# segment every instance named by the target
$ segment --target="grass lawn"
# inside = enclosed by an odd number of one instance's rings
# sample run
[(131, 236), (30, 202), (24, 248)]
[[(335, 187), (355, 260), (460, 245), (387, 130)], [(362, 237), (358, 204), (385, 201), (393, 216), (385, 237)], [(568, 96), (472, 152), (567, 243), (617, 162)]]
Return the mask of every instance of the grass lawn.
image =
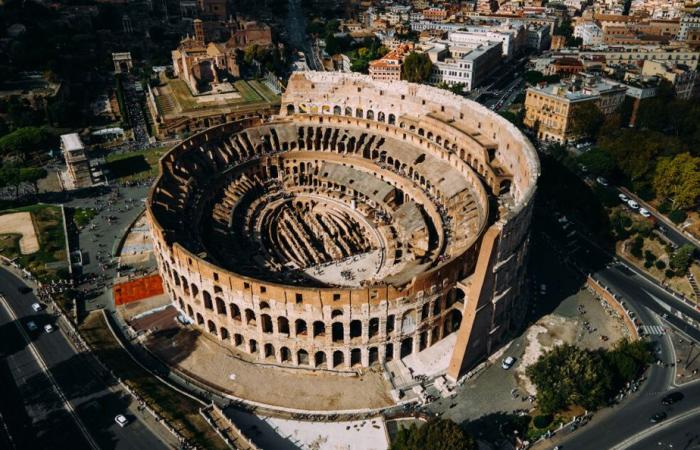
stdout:
[(15, 234), (0, 235), (0, 254), (11, 259), (17, 258), (17, 262), (24, 268), (30, 271), (41, 281), (45, 281), (64, 276), (62, 272), (68, 270), (55, 267), (66, 261), (65, 237), (63, 230), (63, 223), (60, 208), (56, 206), (39, 204), (24, 207), (0, 211), (0, 215), (17, 212), (30, 212), (37, 232), (40, 248), (35, 253), (24, 255), (20, 254), (19, 243), (20, 236)]
[(198, 412), (201, 404), (173, 390), (162, 383), (133, 361), (127, 353), (119, 345), (109, 330), (101, 313), (95, 311), (89, 314), (80, 327), (80, 332), (101, 361), (111, 368), (120, 379), (141, 396), (148, 405), (177, 429), (180, 434), (200, 448), (213, 449), (227, 449), (226, 444)]
[(243, 100), (246, 102), (259, 102), (264, 100), (248, 82), (243, 80), (239, 80), (235, 82), (234, 81), (234, 85), (241, 95)]
[(158, 161), (163, 154), (167, 151), (168, 147), (164, 146), (138, 151), (107, 155), (105, 159), (106, 167), (109, 171), (109, 175), (110, 179), (118, 179), (121, 181), (140, 181), (157, 175), (158, 171)]

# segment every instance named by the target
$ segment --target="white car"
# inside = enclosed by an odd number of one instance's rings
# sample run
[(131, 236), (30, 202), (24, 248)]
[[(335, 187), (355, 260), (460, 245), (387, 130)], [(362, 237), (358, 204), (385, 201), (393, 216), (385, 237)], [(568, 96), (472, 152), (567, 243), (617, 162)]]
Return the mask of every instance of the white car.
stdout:
[(507, 370), (511, 368), (515, 362), (515, 358), (511, 356), (507, 356), (502, 362), (502, 368), (505, 370)]
[(114, 420), (120, 427), (124, 427), (128, 424), (128, 420), (124, 415), (120, 414), (116, 416)]
[(646, 209), (644, 208), (640, 208), (639, 211), (640, 215), (641, 215), (646, 218), (652, 217), (651, 216), (650, 212)]
[(41, 311), (42, 309), (42, 305), (38, 303), (33, 303), (31, 306), (34, 311), (37, 312)]
[(605, 178), (601, 177), (597, 177), (596, 179), (597, 183), (604, 187), (607, 187), (609, 184), (607, 180)]
[(618, 196), (620, 200), (624, 203), (626, 203), (630, 200), (625, 194), (621, 193), (619, 193)]
[(52, 333), (54, 331), (54, 327), (50, 324), (46, 324), (45, 326), (44, 324), (44, 330), (48, 335), (48, 333)]
[(27, 327), (29, 331), (35, 331), (39, 328), (38, 327), (34, 321), (31, 321), (27, 322)]
[(636, 210), (640, 207), (639, 206), (637, 202), (631, 199), (627, 201), (627, 204), (631, 209)]

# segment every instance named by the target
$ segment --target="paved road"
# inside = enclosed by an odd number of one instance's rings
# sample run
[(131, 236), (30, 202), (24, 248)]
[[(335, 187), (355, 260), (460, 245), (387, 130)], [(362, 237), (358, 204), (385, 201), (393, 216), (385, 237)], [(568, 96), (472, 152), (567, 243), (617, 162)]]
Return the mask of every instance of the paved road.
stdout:
[(636, 436), (630, 440), (630, 446), (619, 446), (618, 449), (627, 448), (631, 450), (668, 449), (700, 450), (700, 428), (697, 423), (700, 423), (700, 412), (683, 417), (684, 414), (675, 412), (669, 419), (655, 427), (650, 428), (648, 437), (645, 433)]
[(652, 208), (644, 201), (635, 194), (624, 188), (614, 188), (618, 193), (621, 192), (638, 202), (641, 206), (646, 208), (657, 219), (658, 223), (666, 229), (664, 234), (675, 244), (679, 246), (686, 244), (690, 244), (700, 250), (700, 247), (696, 240), (690, 238), (681, 232), (677, 227), (672, 225), (672, 222)]
[[(41, 329), (47, 322), (56, 325), (55, 318), (45, 311), (35, 314), (30, 305), (37, 300), (33, 293), (21, 294), (18, 289), (25, 284), (5, 269), (0, 269), (0, 290), (25, 330), (27, 321), (32, 320), (41, 328), (30, 335), (37, 351), (48, 367), (51, 375), (94, 440), (101, 449), (136, 449), (153, 450), (169, 448), (128, 409), (132, 399), (116, 385), (108, 386), (108, 382), (96, 373), (96, 368), (88, 356), (78, 354), (61, 331), (45, 334)], [(23, 400), (27, 402), (28, 414), (33, 417), (45, 410), (45, 414), (51, 421), (37, 423), (38, 432), (51, 431), (51, 441), (54, 433), (76, 442), (76, 447), (50, 446), (46, 448), (89, 448), (77, 428), (77, 420), (61, 412), (62, 402), (49, 397), (46, 376), (39, 373), (26, 354), (26, 343), (18, 333), (8, 333), (12, 350), (8, 358), (14, 369), (13, 374)], [(131, 422), (124, 428), (119, 427), (113, 419), (119, 413), (127, 415)], [(9, 311), (4, 311), (5, 316), (1, 319), (3, 326), (7, 326)], [(52, 407), (43, 408), (48, 403)], [(36, 392), (32, 386), (37, 385)]]

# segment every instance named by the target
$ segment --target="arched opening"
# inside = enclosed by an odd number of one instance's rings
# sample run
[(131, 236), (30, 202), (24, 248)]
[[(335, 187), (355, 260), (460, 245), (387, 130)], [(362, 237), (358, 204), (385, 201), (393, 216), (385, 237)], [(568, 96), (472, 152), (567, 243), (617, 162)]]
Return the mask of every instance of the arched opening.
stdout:
[(379, 112), (377, 116), (377, 120), (381, 122), (384, 122), (385, 120), (385, 113), (383, 112)]
[(309, 356), (307, 351), (302, 349), (300, 349), (297, 353), (297, 364), (300, 365), (309, 365)]
[[(196, 284), (192, 283), (191, 285), (191, 289), (192, 295), (194, 297), (198, 296), (199, 290)], [(210, 298), (210, 304), (211, 302), (211, 296)], [(211, 309), (210, 307), (209, 309)]]
[(333, 353), (333, 368), (338, 367), (344, 364), (344, 355), (342, 351), (338, 350)]
[[(213, 304), (211, 296), (207, 291), (203, 291), (204, 305), (206, 309), (213, 310)], [(193, 290), (195, 286), (193, 283)]]
[(431, 335), (431, 340), (430, 345), (433, 345), (439, 341), (440, 337), (440, 326), (436, 326), (432, 328)]
[(256, 317), (254, 312), (250, 309), (245, 309), (246, 324), (251, 325), (256, 325)]
[(340, 106), (336, 105), (333, 109), (333, 114), (336, 115), (341, 115), (342, 113), (342, 108)]
[(196, 316), (197, 323), (198, 325), (202, 325), (204, 324), (204, 320), (202, 315), (199, 313), (197, 313)]
[(234, 334), (234, 343), (237, 347), (242, 345), (243, 343), (244, 338), (243, 337), (241, 334)]
[(361, 337), (362, 333), (362, 322), (359, 320), (352, 320), (350, 323), (350, 339), (354, 338)]
[(226, 308), (225, 303), (222, 298), (217, 297), (215, 298), (217, 313), (222, 315), (226, 315)]
[(275, 357), (275, 352), (274, 347), (271, 343), (266, 343), (264, 346), (264, 357), (266, 358), (270, 358), (274, 359)]
[(371, 318), (369, 322), (368, 333), (370, 338), (377, 336), (379, 333), (379, 319), (377, 318)]
[(285, 317), (278, 317), (277, 322), (277, 327), (278, 333), (283, 334), (289, 335), (289, 322), (287, 318)]
[(377, 347), (373, 347), (369, 348), (369, 355), (368, 362), (370, 366), (379, 363), (379, 352)]
[(282, 347), (280, 350), (280, 357), (282, 362), (291, 362), (291, 351), (286, 347)]
[(400, 358), (402, 359), (412, 353), (413, 345), (413, 340), (411, 337), (407, 337), (401, 341), (400, 352)]
[(461, 323), (462, 317), (461, 312), (455, 309), (451, 309), (447, 314), (445, 318), (444, 325), (444, 330), (443, 335), (445, 336), (455, 331), (457, 331)]
[(307, 334), (307, 325), (305, 321), (301, 319), (297, 319), (295, 322), (295, 331), (297, 336), (306, 336)]
[(228, 340), (230, 337), (229, 331), (225, 327), (221, 327), (220, 330), (220, 338), (223, 340)]
[(363, 118), (363, 109), (361, 108), (357, 108), (355, 114), (357, 118)]
[(208, 320), (207, 324), (209, 332), (215, 335), (217, 334), (217, 328), (215, 324), (212, 320)]
[(294, 105), (292, 104), (288, 104), (286, 108), (287, 115), (293, 115), (295, 111)]
[(351, 367), (355, 367), (356, 366), (361, 365), (361, 350), (357, 348), (351, 350), (350, 359), (350, 363)]
[(346, 107), (345, 110), (345, 116), (352, 116), (352, 109), (350, 107)]
[(241, 313), (239, 308), (236, 304), (232, 303), (229, 304), (229, 308), (230, 314), (232, 319), (239, 321), (241, 320)]
[(415, 309), (411, 309), (404, 314), (402, 318), (401, 327), (401, 332), (404, 334), (409, 334), (415, 331), (417, 322), (416, 313)]
[(262, 332), (265, 333), (273, 333), (273, 328), (272, 321), (271, 317), (267, 314), (262, 314), (261, 316), (261, 320)]
[(387, 335), (388, 335), (394, 331), (395, 327), (395, 316), (390, 314), (387, 318), (386, 325), (386, 331)]
[(259, 305), (259, 309), (262, 310), (270, 309), (270, 307), (268, 303), (264, 301), (261, 301)]
[(319, 351), (315, 353), (314, 357), (314, 361), (315, 367), (319, 367), (323, 366), (327, 363), (326, 356), (325, 352)]
[(192, 307), (189, 305), (187, 305), (187, 313), (190, 318), (192, 318), (194, 317), (194, 313)]
[(344, 338), (344, 327), (342, 323), (340, 322), (336, 322), (332, 324), (332, 341), (335, 342), (343, 342)]
[(316, 321), (314, 322), (313, 323), (313, 337), (318, 337), (325, 336), (325, 324), (321, 321)]
[(368, 110), (366, 114), (366, 118), (369, 120), (374, 120), (374, 111), (370, 109), (371, 110)]
[(258, 352), (258, 348), (257, 341), (253, 339), (250, 339), (249, 342), (249, 353), (254, 354)]
[(342, 310), (336, 309), (331, 312), (331, 318), (333, 319), (337, 317), (342, 316), (343, 314)]
[(421, 351), (425, 349), (428, 345), (427, 331), (422, 331), (419, 336), (419, 351)]
[(388, 362), (393, 360), (393, 356), (394, 352), (393, 351), (394, 347), (392, 343), (388, 343), (386, 346), (385, 351), (385, 360)]

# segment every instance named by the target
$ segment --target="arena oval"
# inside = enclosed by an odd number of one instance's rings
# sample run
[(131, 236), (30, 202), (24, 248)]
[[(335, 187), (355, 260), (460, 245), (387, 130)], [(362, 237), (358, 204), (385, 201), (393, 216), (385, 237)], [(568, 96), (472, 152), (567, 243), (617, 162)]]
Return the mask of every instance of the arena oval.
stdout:
[(539, 162), (531, 143), (505, 119), (475, 103), (439, 89), (402, 82), (388, 84), (355, 74), (303, 72), (291, 76), (279, 114), (263, 121), (256, 118), (220, 125), (186, 139), (161, 158), (161, 173), (148, 196), (147, 209), (160, 273), (174, 305), (203, 331), (262, 362), (313, 369), (348, 370), (375, 365), (420, 352), (449, 337), (452, 356), (447, 375), (455, 379), (498, 348), (521, 324), (525, 308), (524, 269)]

